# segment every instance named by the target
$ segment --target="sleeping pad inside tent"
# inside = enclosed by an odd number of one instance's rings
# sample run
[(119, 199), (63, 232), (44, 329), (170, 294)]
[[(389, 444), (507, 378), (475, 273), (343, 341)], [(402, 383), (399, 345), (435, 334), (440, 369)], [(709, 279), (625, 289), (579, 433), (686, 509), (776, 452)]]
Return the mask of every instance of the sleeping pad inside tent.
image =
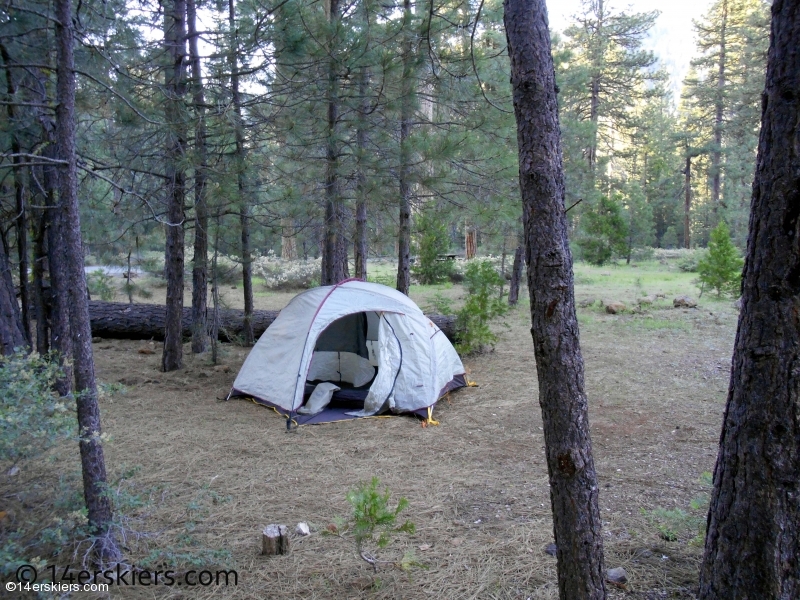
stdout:
[(385, 414), (414, 413), (428, 417), (437, 400), (450, 391), (466, 385), (464, 368), (455, 350), (440, 329), (428, 319), (410, 298), (387, 286), (355, 280), (347, 280), (336, 285), (313, 288), (294, 297), (253, 347), (235, 380), (230, 396), (249, 397), (261, 404), (271, 406), (298, 424), (319, 423)]

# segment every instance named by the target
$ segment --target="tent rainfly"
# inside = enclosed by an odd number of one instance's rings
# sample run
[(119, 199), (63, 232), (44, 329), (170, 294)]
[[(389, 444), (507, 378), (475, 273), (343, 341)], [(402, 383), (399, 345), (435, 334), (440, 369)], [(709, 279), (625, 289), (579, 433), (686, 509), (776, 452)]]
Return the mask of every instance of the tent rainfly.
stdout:
[(299, 424), (331, 421), (376, 415), (386, 412), (399, 413), (414, 412), (429, 418), (434, 405), (443, 395), (466, 384), (464, 368), (454, 348), (437, 326), (429, 320), (410, 298), (387, 286), (350, 279), (336, 285), (313, 288), (294, 297), (255, 344), (236, 377), (230, 396), (245, 396), (276, 409)]

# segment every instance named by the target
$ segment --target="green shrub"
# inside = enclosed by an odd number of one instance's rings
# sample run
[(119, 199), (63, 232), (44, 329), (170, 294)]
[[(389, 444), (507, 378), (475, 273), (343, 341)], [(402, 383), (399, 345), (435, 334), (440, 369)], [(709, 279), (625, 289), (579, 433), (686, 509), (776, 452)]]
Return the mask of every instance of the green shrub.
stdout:
[(113, 282), (113, 277), (109, 275), (102, 269), (98, 269), (90, 274), (87, 279), (87, 284), (90, 294), (94, 297), (98, 297), (104, 301), (112, 301), (116, 295), (116, 291)]
[(163, 252), (147, 251), (146, 252), (142, 252), (138, 262), (139, 267), (145, 272), (154, 277), (163, 278), (164, 274), (165, 261)]
[(416, 262), (411, 268), (412, 273), (420, 284), (427, 285), (439, 283), (448, 279), (453, 271), (454, 265), (453, 261), (441, 259), (441, 255), (448, 253), (450, 246), (450, 239), (444, 222), (438, 219), (435, 214), (424, 213), (416, 220), (417, 232), (415, 248), (416, 256)]
[(651, 247), (648, 246), (644, 247), (634, 248), (631, 252), (631, 259), (638, 262), (649, 261), (653, 260), (655, 257), (655, 249)]
[[(34, 485), (22, 480), (25, 474), (18, 474), (21, 465), (41, 458), (46, 451), (77, 434), (74, 400), (60, 397), (52, 390), (55, 383), (62, 373), (54, 356), (27, 355), (20, 352), (0, 358), (0, 459), (6, 463), (2, 469), (14, 477), (4, 477), (0, 490), (4, 499), (3, 511), (16, 512), (24, 516), (5, 523), (0, 538), (0, 573), (8, 578), (18, 566), (25, 563), (44, 566), (45, 562), (39, 557), (52, 555), (78, 532), (84, 533), (83, 528), (86, 522), (79, 486), (71, 485), (64, 477), (46, 486)], [(40, 490), (46, 490), (46, 498), (39, 497)]]
[(503, 280), (490, 260), (474, 259), (469, 261), (464, 271), (464, 286), (467, 293), (464, 305), (456, 314), (459, 341), (456, 347), (459, 352), (465, 354), (480, 351), (497, 340), (497, 336), (490, 330), (490, 321), (507, 313), (509, 306), (500, 297), (500, 290)]
[(59, 397), (52, 389), (61, 374), (57, 361), (50, 357), (42, 357), (36, 354), (26, 355), (19, 352), (0, 359), (0, 389), (4, 390), (0, 396), (0, 459), (15, 464), (20, 461), (37, 457), (54, 445), (75, 433), (75, 417), (72, 400)]
[(267, 289), (276, 290), (308, 289), (319, 285), (321, 278), (321, 259), (295, 260), (287, 260), (276, 256), (271, 249), (265, 256), (257, 256), (253, 261), (253, 272), (263, 278)]
[(577, 241), (583, 259), (592, 264), (599, 266), (609, 261), (615, 256), (621, 255), (627, 252), (627, 226), (622, 214), (622, 209), (617, 199), (601, 196), (596, 207), (584, 213), (581, 220), (581, 234)]
[(433, 297), (428, 299), (428, 302), (424, 309), (427, 314), (437, 314), (448, 315), (453, 313), (452, 301), (438, 292), (433, 295)]
[[(709, 495), (705, 492), (690, 501), (688, 511), (679, 508), (667, 509), (660, 507), (650, 511), (641, 508), (642, 514), (649, 519), (659, 532), (659, 536), (666, 541), (672, 542), (681, 540), (686, 541), (691, 545), (702, 546), (706, 530), (706, 519), (709, 503)], [(700, 478), (700, 483), (710, 488), (712, 484), (711, 474), (705, 471)]]
[(681, 271), (688, 272), (697, 272), (700, 261), (704, 258), (705, 252), (701, 249), (696, 249), (694, 250), (688, 250), (679, 257), (676, 264)]
[(723, 294), (738, 295), (741, 284), (742, 270), (744, 262), (740, 256), (738, 250), (731, 241), (729, 228), (723, 221), (711, 231), (707, 254), (698, 263), (697, 271), (702, 284), (716, 290), (718, 297)]
[[(397, 519), (400, 513), (408, 507), (407, 498), (401, 497), (393, 509), (389, 504), (391, 495), (387, 487), (382, 493), (378, 489), (380, 484), (377, 477), (373, 477), (369, 483), (362, 483), (356, 488), (348, 492), (346, 497), (352, 508), (352, 513), (347, 521), (341, 520), (337, 523), (328, 526), (328, 532), (342, 537), (352, 533), (358, 555), (377, 570), (377, 565), (382, 562), (375, 557), (373, 550), (386, 548), (395, 534), (401, 533), (414, 534), (416, 525), (409, 520), (397, 526)], [(407, 554), (401, 564), (406, 567), (414, 563)]]

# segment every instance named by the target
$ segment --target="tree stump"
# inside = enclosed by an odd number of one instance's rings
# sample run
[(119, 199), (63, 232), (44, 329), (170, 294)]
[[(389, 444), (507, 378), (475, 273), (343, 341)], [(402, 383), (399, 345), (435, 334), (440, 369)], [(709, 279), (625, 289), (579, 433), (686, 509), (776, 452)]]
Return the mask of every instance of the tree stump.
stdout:
[(263, 530), (262, 537), (262, 555), (284, 555), (289, 553), (290, 549), (290, 540), (288, 527), (284, 525), (270, 524)]

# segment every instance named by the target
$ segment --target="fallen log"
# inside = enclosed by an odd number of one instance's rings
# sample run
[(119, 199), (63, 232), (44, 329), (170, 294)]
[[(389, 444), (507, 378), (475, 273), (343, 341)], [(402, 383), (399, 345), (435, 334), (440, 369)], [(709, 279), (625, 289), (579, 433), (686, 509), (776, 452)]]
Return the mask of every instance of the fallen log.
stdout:
[[(96, 301), (89, 301), (89, 309), (92, 332), (93, 336), (114, 339), (147, 339), (164, 340), (164, 335), (166, 310), (164, 305), (148, 304), (132, 304)], [(242, 336), (244, 311), (232, 309), (220, 309), (219, 340), (231, 342), (239, 340)], [(280, 311), (254, 310), (252, 320), (253, 331), (256, 338), (260, 337), (278, 315)], [(425, 315), (438, 326), (450, 341), (454, 341), (456, 332), (455, 319), (453, 315), (435, 315)], [(183, 309), (182, 322), (182, 335), (187, 339), (191, 337), (191, 308), (187, 307)]]

